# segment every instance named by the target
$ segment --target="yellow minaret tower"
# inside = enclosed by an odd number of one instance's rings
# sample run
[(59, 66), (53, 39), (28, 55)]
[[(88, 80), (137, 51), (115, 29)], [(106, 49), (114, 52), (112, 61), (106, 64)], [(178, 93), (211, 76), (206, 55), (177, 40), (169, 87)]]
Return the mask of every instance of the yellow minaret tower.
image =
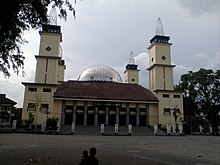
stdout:
[(150, 40), (150, 46), (148, 47), (149, 53), (149, 69), (148, 67), (149, 75), (149, 88), (151, 91), (155, 93), (159, 100), (158, 115), (158, 122), (162, 124), (176, 124), (175, 117), (174, 119), (173, 112), (175, 111), (179, 111), (179, 121), (184, 118), (183, 117), (183, 102), (181, 93), (177, 92), (174, 91), (173, 78), (173, 69), (175, 66), (171, 64), (171, 51), (170, 49), (172, 44), (169, 42), (170, 38), (169, 36), (164, 36), (163, 27), (160, 18), (158, 18), (156, 31), (156, 35)]
[(50, 114), (56, 116), (53, 106), (53, 96), (57, 86), (64, 81), (64, 77), (65, 65), (64, 60), (62, 60), (62, 50), (60, 44), (62, 42), (62, 38), (61, 27), (57, 25), (57, 17), (55, 8), (52, 8), (49, 15), (49, 24), (42, 25), (42, 31), (40, 31), (40, 40), (39, 55), (35, 55), (37, 62), (36, 67), (35, 78), (35, 82), (33, 83), (24, 82), (22, 83), (25, 87), (25, 91), (24, 100), (23, 106), (22, 119), (27, 119), (29, 113), (34, 114), (35, 119), (35, 123), (40, 124), (47, 121), (46, 120)]
[(137, 69), (138, 65), (136, 65), (134, 59), (134, 55), (133, 51), (131, 51), (129, 60), (129, 64), (126, 65), (126, 70), (124, 71), (125, 75), (125, 82), (128, 83), (135, 84), (139, 84), (139, 70)]
[(62, 60), (62, 50), (60, 44), (62, 41), (61, 27), (56, 25), (56, 17), (55, 12), (53, 7), (50, 13), (50, 25), (43, 25), (42, 30), (40, 33), (40, 38), (41, 36), (40, 43), (39, 55), (37, 57), (36, 55), (37, 63), (35, 77), (35, 82), (37, 83), (52, 84), (57, 84), (63, 81), (64, 81), (64, 71), (65, 69), (64, 60)]

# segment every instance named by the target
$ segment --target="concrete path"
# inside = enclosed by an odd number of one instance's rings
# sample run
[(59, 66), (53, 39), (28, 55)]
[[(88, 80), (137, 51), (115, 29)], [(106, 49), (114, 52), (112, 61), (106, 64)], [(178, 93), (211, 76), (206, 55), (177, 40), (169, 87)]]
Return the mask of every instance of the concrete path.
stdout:
[(122, 164), (127, 165), (144, 165), (148, 164), (159, 165), (182, 164), (191, 165), (215, 165), (220, 164), (220, 136), (176, 136), (172, 137), (168, 136), (101, 136), (75, 135), (53, 135), (31, 134), (0, 134), (0, 165), (30, 165), (34, 164), (49, 165), (77, 165), (80, 161), (81, 154), (83, 150), (89, 150), (90, 147), (97, 147), (97, 157), (100, 161), (100, 165), (118, 165)]

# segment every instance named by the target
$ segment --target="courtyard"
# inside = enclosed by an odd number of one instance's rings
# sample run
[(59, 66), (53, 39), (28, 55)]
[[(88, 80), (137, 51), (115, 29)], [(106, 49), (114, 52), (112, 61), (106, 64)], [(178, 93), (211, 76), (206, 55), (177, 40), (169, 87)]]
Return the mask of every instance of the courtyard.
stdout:
[(129, 165), (136, 164), (140, 165), (145, 164), (156, 164), (160, 165), (179, 164), (211, 165), (211, 164), (215, 165), (220, 164), (220, 141), (219, 136), (111, 136), (65, 135), (55, 135), (33, 134), (22, 134), (4, 133), (0, 135), (0, 165), (27, 165), (31, 164), (52, 165), (75, 165), (79, 164), (83, 149), (84, 150), (88, 150), (92, 147), (97, 147), (97, 157), (101, 165), (114, 165), (122, 164)]

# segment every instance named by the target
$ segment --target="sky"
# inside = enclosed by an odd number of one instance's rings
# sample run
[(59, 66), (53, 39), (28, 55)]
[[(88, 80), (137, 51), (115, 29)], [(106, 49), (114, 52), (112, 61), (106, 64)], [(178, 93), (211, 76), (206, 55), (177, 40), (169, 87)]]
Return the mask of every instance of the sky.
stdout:
[[(76, 80), (83, 71), (87, 68), (94, 65), (108, 65), (115, 69), (121, 76), (124, 80), (124, 70), (129, 61), (130, 52), (133, 51), (135, 56), (135, 62), (140, 70), (140, 84), (145, 87), (148, 88), (148, 54), (149, 41), (156, 34), (156, 22), (159, 17), (162, 21), (165, 36), (170, 36), (170, 42), (173, 44), (171, 48), (171, 60), (172, 64), (177, 66), (174, 69), (174, 84), (179, 84), (180, 76), (190, 71), (197, 71), (201, 68), (216, 70), (220, 68), (220, 0), (123, 0), (84, 0), (78, 1), (74, 5), (76, 12), (76, 20), (70, 12), (67, 21), (58, 19), (58, 23), (61, 27), (63, 41), (61, 44), (63, 52), (63, 58), (66, 62), (65, 81), (70, 80)], [(25, 58), (25, 77), (12, 73), (11, 78), (6, 78), (0, 72), (0, 93), (4, 93), (9, 98), (17, 102), (16, 107), (21, 108), (23, 105), (24, 87), (20, 82), (34, 82), (36, 65), (35, 55), (38, 55), (39, 51), (40, 38), (38, 30), (31, 30), (23, 34), (28, 43), (22, 46)]]

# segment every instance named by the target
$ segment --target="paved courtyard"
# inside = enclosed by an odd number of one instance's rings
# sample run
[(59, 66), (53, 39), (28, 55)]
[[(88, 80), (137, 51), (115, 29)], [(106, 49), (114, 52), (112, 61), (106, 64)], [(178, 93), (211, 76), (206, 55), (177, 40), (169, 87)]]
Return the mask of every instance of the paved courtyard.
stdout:
[(53, 135), (31, 134), (0, 134), (0, 165), (29, 165), (33, 164), (50, 165), (76, 165), (80, 162), (80, 158), (83, 150), (89, 150), (90, 147), (97, 147), (97, 158), (99, 159), (100, 165), (118, 165), (122, 164), (129, 165), (144, 165), (148, 164), (159, 165), (182, 164), (209, 165), (213, 164), (214, 165), (220, 164), (220, 136), (139, 136), (97, 136), (75, 135)]

